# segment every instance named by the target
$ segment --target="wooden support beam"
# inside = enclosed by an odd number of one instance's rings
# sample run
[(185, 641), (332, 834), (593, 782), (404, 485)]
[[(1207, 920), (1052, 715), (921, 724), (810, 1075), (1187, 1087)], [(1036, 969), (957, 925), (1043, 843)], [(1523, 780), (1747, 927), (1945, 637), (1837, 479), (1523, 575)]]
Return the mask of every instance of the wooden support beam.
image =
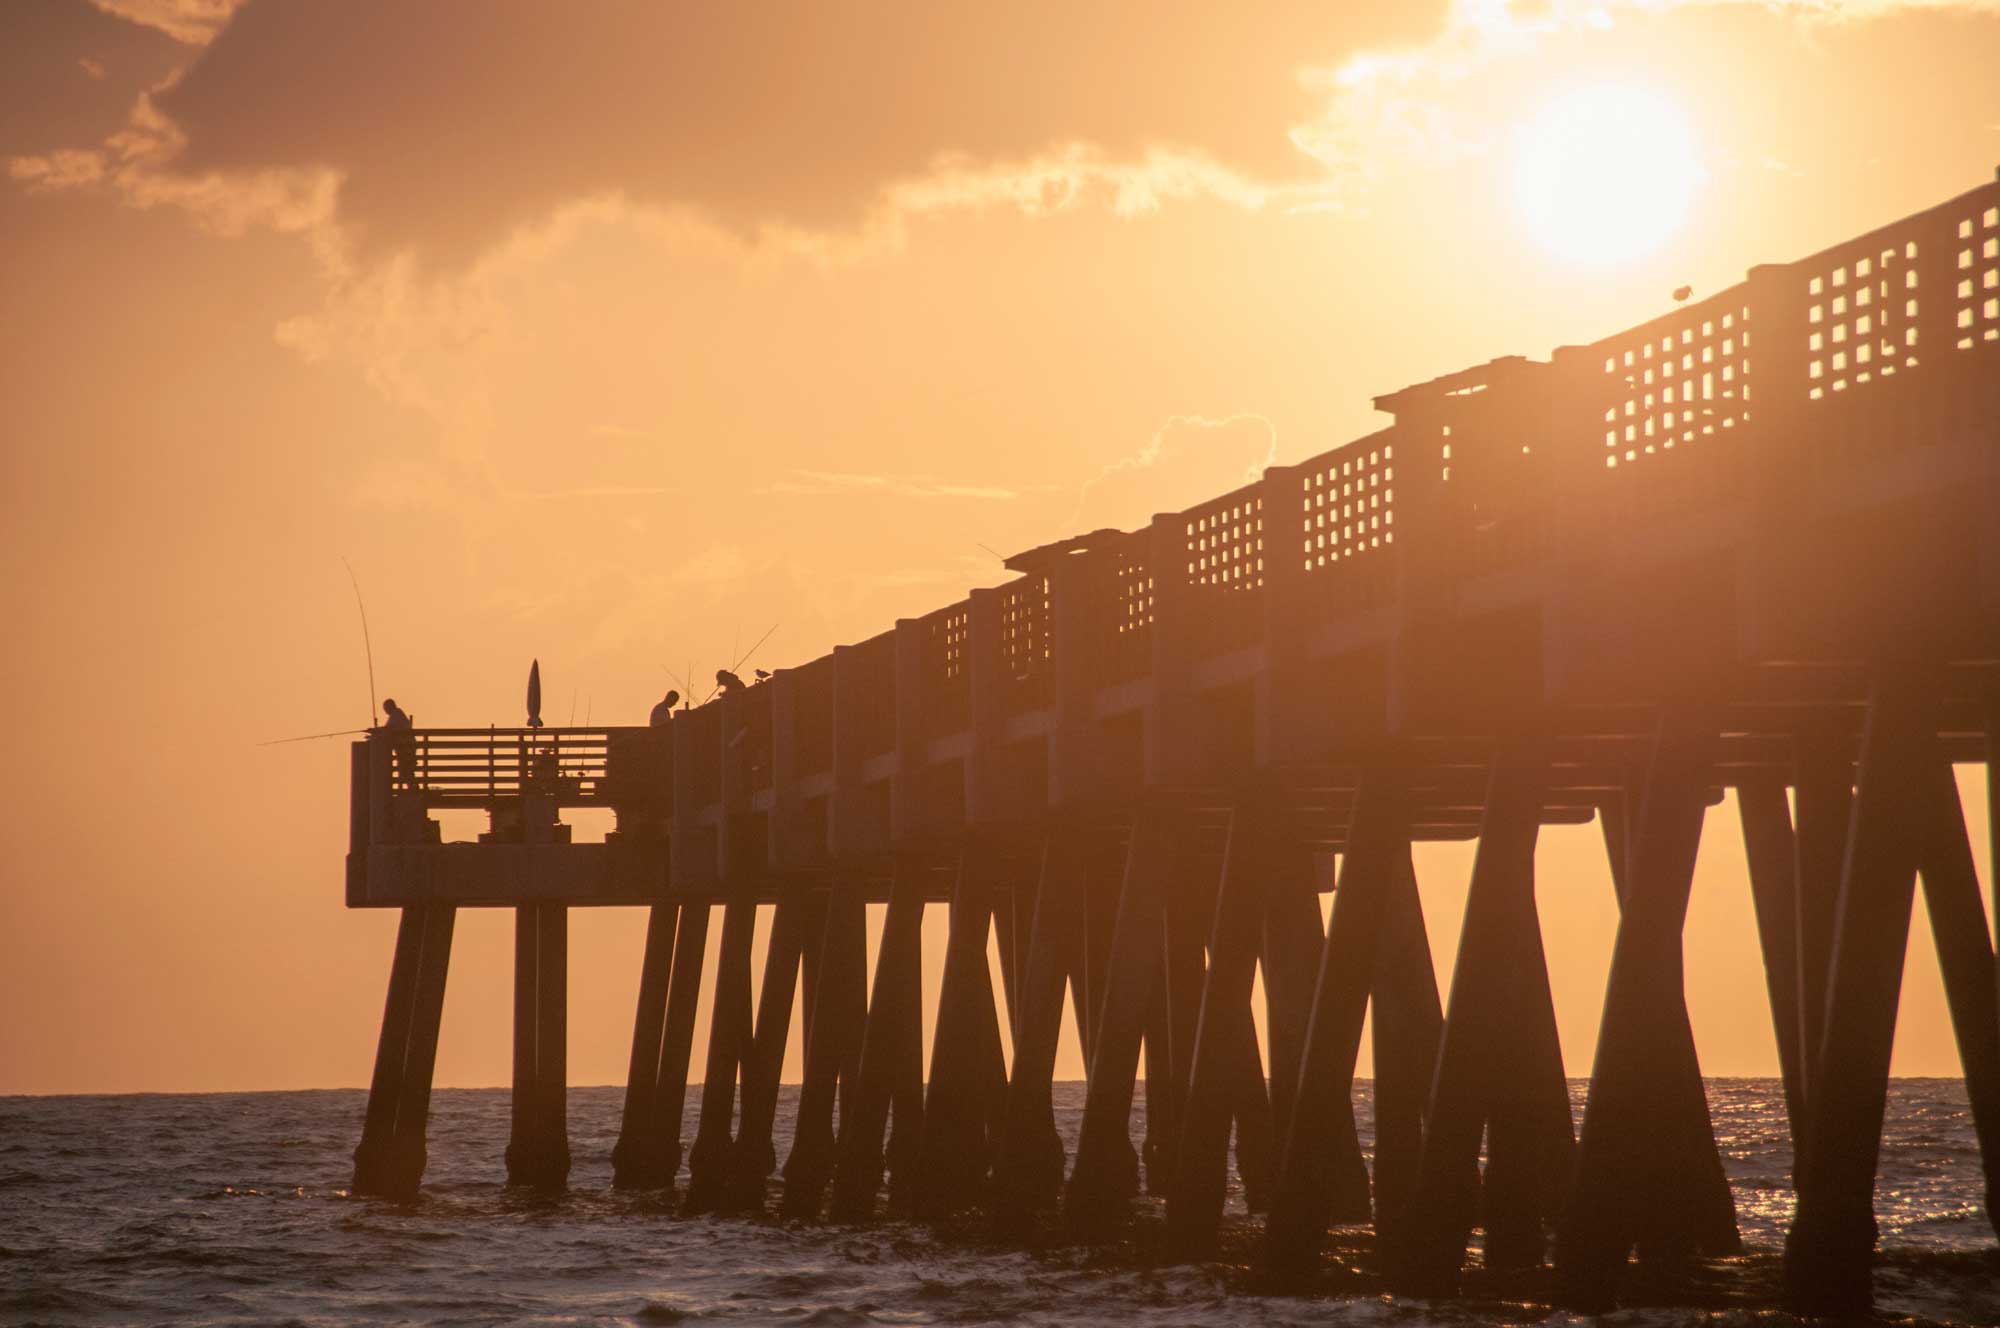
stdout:
[(1423, 1120), (1430, 1092), (1444, 1020), (1412, 858), (1406, 845), (1393, 864), (1372, 992), (1374, 1161), (1373, 1182), (1378, 1229), (1400, 1217), (1414, 1195), (1422, 1152)]
[(1170, 1187), (1171, 1157), (1164, 1155), (1175, 1132), (1179, 1096), (1174, 1081), (1171, 1040), (1171, 1017), (1163, 930), (1159, 970), (1150, 994), (1144, 1023), (1141, 1069), (1146, 1087), (1139, 1154), (1145, 1193), (1152, 1198), (1165, 1198)]
[(538, 952), (537, 995), (537, 1093), (539, 1104), (541, 1145), (546, 1151), (546, 1178), (536, 1182), (556, 1189), (566, 1184), (571, 1161), (567, 1137), (566, 1097), (567, 1081), (567, 1004), (568, 908), (561, 904), (543, 904), (537, 930)]
[[(1664, 1041), (1657, 1051), (1668, 1063), (1671, 1089), (1660, 1110), (1674, 1114), (1676, 1123), (1670, 1137), (1683, 1142), (1690, 1151), (1681, 1161), (1694, 1192), (1685, 1210), (1659, 1212), (1638, 1246), (1642, 1259), (1672, 1267), (1692, 1253), (1729, 1257), (1743, 1250), (1731, 1192), (1715, 1138), (1683, 989), (1678, 1014), (1668, 1011), (1663, 1017)], [(1624, 818), (1617, 810), (1601, 819), (1613, 880), (1622, 913), (1633, 869), (1629, 860), (1631, 842)], [(1624, 797), (1606, 806), (1622, 809)]]
[(975, 1200), (987, 1161), (983, 1083), (989, 1037), (996, 1056), (998, 1047), (988, 949), (995, 891), (985, 848), (966, 847), (950, 904), (946, 954), (933, 1033), (930, 1079), (923, 1107), (923, 1125), (917, 1165), (915, 1212), (922, 1217), (946, 1216)]
[(1053, 1119), (1052, 1083), (1066, 988), (1082, 965), (1085, 879), (1084, 849), (1075, 834), (1057, 830), (1045, 839), (1031, 925), (1019, 975), (1013, 1061), (1007, 1092), (1006, 1109), (992, 1175), (992, 1201), (996, 1226), (1005, 1234), (1024, 1235), (1037, 1214), (1059, 1200), (1063, 1180), (1064, 1148)]
[[(884, 1135), (893, 1102), (899, 1132), (921, 1115), (920, 1019), (921, 933), (925, 886), (918, 865), (906, 858), (898, 858), (887, 908), (864, 1031), (857, 1082), (841, 1115), (830, 1216), (839, 1221), (861, 1222), (872, 1218), (884, 1171)], [(919, 1090), (913, 1112), (906, 1104), (908, 1047), (911, 1027), (918, 1028)]]
[(1665, 1255), (1688, 1252), (1709, 1244), (1719, 1163), (1699, 1081), (1685, 1009), (1682, 935), (1705, 808), (1707, 766), (1713, 755), (1713, 719), (1677, 709), (1663, 715), (1626, 852), (1624, 896), (1578, 1160), (1576, 1184), (1558, 1231), (1555, 1257), (1563, 1301), (1594, 1312), (1611, 1308), (1620, 1274), (1634, 1246)]
[(820, 972), (831, 892), (800, 880), (793, 888), (801, 891), (802, 917), (801, 968), (798, 993), (802, 1054), (810, 1047), (819, 989)]
[(412, 1008), (407, 1054), (398, 1095), (395, 1154), (403, 1169), (398, 1189), (403, 1193), (415, 1194), (427, 1164), (426, 1132), (456, 912), (450, 904), (432, 904), (424, 907), (423, 941)]
[(1919, 872), (1983, 1164), (1988, 1221), (2000, 1230), (2000, 996), (1990, 978), (1994, 968), (1994, 948), (1981, 898), (1953, 768), (1942, 759), (1934, 759), (1925, 773), (1920, 793), (1923, 811)]
[(1073, 1232), (1096, 1236), (1118, 1227), (1129, 1212), (1125, 1165), (1140, 1046), (1163, 967), (1167, 890), (1176, 861), (1175, 828), (1170, 814), (1145, 806), (1134, 819), (1095, 1031), (1085, 1109), (1074, 1167), (1065, 1193), (1064, 1216)]
[(1775, 777), (1744, 782), (1738, 787), (1737, 796), (1760, 945), (1785, 1094), (1792, 1146), (1795, 1159), (1805, 1133), (1805, 1075), (1803, 1070), (1797, 852), (1785, 785)]
[(1989, 864), (1996, 864), (1990, 871), (1990, 914), (1996, 921), (1995, 949), (1996, 953), (1995, 978), (1996, 992), (2000, 992), (2000, 692), (1989, 692), (1985, 709), (1986, 729), (1986, 758), (1984, 768), (1987, 792), (1986, 807), (1988, 820)]
[(384, 1017), (361, 1140), (355, 1152), (355, 1193), (402, 1199), (415, 1197), (427, 1164), (427, 1116), (455, 915), (451, 905), (429, 904), (406, 907), (402, 912), (385, 1003)]
[(409, 1043), (410, 1025), (423, 942), (424, 906), (409, 906), (401, 911), (386, 994), (385, 1007), (361, 1138), (354, 1154), (354, 1193), (364, 1195), (392, 1195), (400, 1185), (399, 1168), (394, 1157), (397, 1112)]
[(656, 1188), (671, 1182), (671, 1172), (661, 1175), (661, 1141), (655, 1131), (659, 1072), (679, 908), (672, 903), (655, 905), (649, 910), (620, 1134), (612, 1155), (614, 1188)]
[(883, 1156), (888, 1178), (888, 1205), (890, 1212), (907, 1216), (913, 1211), (918, 1159), (924, 1124), (925, 1072), (921, 1014), (923, 1004), (920, 935), (914, 932), (899, 940), (907, 951), (900, 957), (894, 975), (900, 994), (890, 1009), (901, 1012), (891, 1026), (894, 1034), (891, 1049), (891, 1125)]
[(993, 919), (995, 946), (999, 958), (1005, 1018), (1011, 1044), (1018, 1046), (1020, 1035), (1021, 985), (1035, 902), (1035, 891), (1027, 885), (1025, 878), (1020, 881), (1009, 879), (1001, 882), (993, 901)]
[[(1550, 1112), (1549, 1075), (1560, 1081), (1560, 1054), (1546, 997), (1546, 972), (1534, 899), (1534, 862), (1543, 753), (1538, 742), (1522, 741), (1503, 745), (1493, 761), (1485, 820), (1475, 857), (1414, 1190), (1409, 1207), (1382, 1229), (1394, 1284), (1429, 1294), (1456, 1290), (1474, 1221), (1485, 1226), (1489, 1260), (1502, 1267), (1540, 1262), (1545, 1174), (1562, 1164), (1569, 1129), (1566, 1100), (1558, 1134)], [(1489, 1162), (1483, 1185), (1476, 1168), (1482, 1131), (1487, 1135)]]
[(1401, 770), (1384, 768), (1365, 778), (1356, 798), (1332, 913), (1321, 954), (1292, 1103), (1285, 1114), (1277, 1184), (1265, 1230), (1265, 1261), (1281, 1272), (1302, 1272), (1316, 1262), (1330, 1221), (1340, 1207), (1340, 1163), (1353, 1146), (1352, 1080), (1392, 882), (1399, 857), (1408, 851), (1406, 808)]
[(570, 1164), (566, 1125), (567, 907), (559, 903), (541, 903), (516, 908), (513, 1095), (512, 1132), (506, 1155), (509, 1184), (557, 1190), (566, 1185)]
[(1801, 735), (1797, 742), (1796, 787), (1795, 873), (1799, 1032), (1802, 1101), (1811, 1104), (1817, 1051), (1823, 1039), (1828, 972), (1831, 959), (1835, 912), (1851, 820), (1854, 770), (1847, 744), (1816, 729)]
[(1225, 1033), (1233, 1053), (1230, 1057), (1231, 1109), (1234, 1119), (1235, 1157), (1248, 1211), (1256, 1215), (1268, 1212), (1275, 1179), (1278, 1147), (1267, 1079), (1252, 1009), (1247, 1005), (1237, 1008), (1230, 1020), (1234, 1030)]
[[(1086, 1075), (1086, 1089), (1095, 1061), (1098, 1024), (1102, 1014), (1114, 936), (1129, 852), (1131, 821), (1125, 822), (1118, 838), (1093, 845), (1086, 858), (1086, 888), (1085, 947), (1079, 966), (1082, 982), (1073, 984), (1077, 999), (1075, 1009)], [(1106, 1164), (1116, 1175), (1118, 1186), (1128, 1198), (1137, 1196), (1140, 1189), (1140, 1154), (1127, 1133), (1114, 1136), (1106, 1145), (1111, 1154)]]
[(1315, 986), (1324, 938), (1324, 928), (1310, 861), (1303, 852), (1275, 864), (1261, 907), (1260, 962), (1264, 978), (1271, 1053), (1270, 1082), (1274, 1135), (1281, 1157), (1291, 1112), (1296, 1101), (1298, 1078), (1312, 1012)]
[(680, 1166), (683, 1151), (681, 1135), (696, 1018), (712, 908), (706, 900), (689, 900), (679, 905), (679, 916), (653, 1105), (651, 1133), (659, 1148), (658, 1167), (662, 1185), (670, 1185)]
[(756, 903), (748, 890), (738, 887), (726, 901), (719, 948), (710, 1031), (696, 1139), (688, 1155), (689, 1180), (683, 1206), (689, 1214), (714, 1211), (726, 1202), (733, 1147), (732, 1127), (739, 1067), (748, 1055), (753, 1034), (750, 982)]
[(510, 1135), (505, 1157), (509, 1184), (529, 1183), (529, 1171), (526, 1166), (537, 1132), (536, 1068), (537, 1022), (538, 909), (534, 904), (515, 908), (510, 1113)]
[(1242, 1060), (1242, 1026), (1248, 1020), (1265, 892), (1269, 886), (1266, 866), (1276, 850), (1272, 840), (1283, 831), (1281, 821), (1262, 806), (1246, 802), (1232, 818), (1219, 885), (1210, 914), (1207, 969), (1202, 986), (1173, 1185), (1167, 1196), (1168, 1232), (1174, 1248), (1182, 1257), (1203, 1258), (1213, 1253), (1226, 1195), (1228, 1148)]
[(1887, 1076), (1921, 847), (1923, 812), (1920, 791), (1927, 766), (1936, 759), (1930, 714), (1936, 686), (1918, 670), (1894, 669), (1880, 675), (1870, 703), (1836, 906), (1822, 1035), (1809, 1060), (1806, 1143), (1797, 1169), (1798, 1201), (1785, 1249), (1786, 1278), (1793, 1306), (1805, 1314), (1865, 1313), (1872, 1302), (1872, 1260), (1876, 1234), (1872, 1198), (1887, 1091)]
[[(1166, 910), (1162, 978), (1155, 1000), (1162, 1031), (1157, 1082), (1152, 1045), (1148, 1044), (1145, 1160), (1147, 1193), (1168, 1199), (1176, 1190), (1176, 1180), (1206, 974), (1206, 944), (1210, 937), (1218, 885), (1226, 865), (1189, 855), (1176, 867)], [(1223, 1117), (1223, 1150), (1226, 1155), (1229, 1116)], [(1233, 1066), (1233, 1055), (1222, 1063)]]
[(789, 1218), (817, 1217), (834, 1168), (836, 1139), (834, 1117), (839, 1085), (856, 1061), (865, 1028), (867, 991), (865, 891), (854, 885), (836, 885), (826, 906), (813, 1020), (807, 1034), (804, 1080), (800, 1093), (792, 1149), (785, 1164), (782, 1212)]
[(764, 1207), (766, 1181), (776, 1165), (773, 1131), (780, 1076), (796, 1001), (809, 916), (815, 911), (808, 896), (796, 891), (783, 896), (774, 907), (753, 1033), (742, 1066), (742, 1106), (730, 1164), (730, 1176), (723, 1205), (732, 1212), (757, 1212)]

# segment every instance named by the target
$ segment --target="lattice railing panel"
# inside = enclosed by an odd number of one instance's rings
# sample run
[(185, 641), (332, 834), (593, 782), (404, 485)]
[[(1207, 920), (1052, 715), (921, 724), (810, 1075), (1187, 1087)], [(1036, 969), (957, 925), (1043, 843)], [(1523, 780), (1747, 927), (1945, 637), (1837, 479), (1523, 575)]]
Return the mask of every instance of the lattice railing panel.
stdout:
[(1189, 583), (1227, 590), (1253, 590), (1261, 587), (1263, 579), (1263, 498), (1253, 490), (1240, 491), (1184, 513)]
[(928, 726), (933, 733), (954, 731), (964, 725), (968, 713), (970, 617), (970, 601), (963, 601), (932, 613), (922, 619), (923, 681)]
[(1921, 247), (1917, 239), (1872, 238), (1864, 248), (1842, 248), (1800, 267), (1806, 295), (1807, 396), (1812, 402), (1892, 377), (1919, 364), (1924, 290)]
[(1738, 286), (1684, 310), (1592, 345), (1591, 350), (1602, 365), (1607, 389), (1601, 424), (1606, 468), (1613, 468), (1740, 428), (1751, 417), (1751, 311), (1745, 286)]
[(1990, 205), (1960, 218), (1956, 226), (1954, 332), (1956, 349), (1964, 350), (2000, 341), (2000, 206)]
[(1308, 574), (1385, 549), (1394, 543), (1394, 445), (1365, 438), (1309, 462), (1300, 476), (1301, 529), (1304, 569)]
[(1249, 486), (1183, 512), (1187, 580), (1194, 597), (1189, 633), (1198, 654), (1236, 648), (1255, 638), (1262, 629), (1262, 597), (1258, 593), (1264, 585), (1264, 516), (1261, 486)]
[(1047, 672), (1050, 656), (1050, 605), (1048, 576), (1038, 574), (1025, 577), (1002, 588), (1000, 643), (1004, 674), (1017, 680)]
[(1103, 673), (1100, 682), (1118, 682), (1144, 673), (1150, 668), (1155, 595), (1154, 580), (1149, 559), (1150, 531), (1143, 529), (1124, 535), (1116, 546), (1094, 555), (1087, 600), (1088, 628), (1098, 645)]

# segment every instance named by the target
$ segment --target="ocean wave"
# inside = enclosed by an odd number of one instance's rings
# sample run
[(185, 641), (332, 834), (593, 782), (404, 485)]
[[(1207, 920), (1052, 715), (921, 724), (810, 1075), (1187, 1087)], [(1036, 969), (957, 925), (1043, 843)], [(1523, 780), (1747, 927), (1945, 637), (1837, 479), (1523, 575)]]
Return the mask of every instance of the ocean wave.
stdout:
[[(0, 1249), (0, 1321), (90, 1324), (185, 1318), (244, 1324), (539, 1321), (578, 1324), (787, 1321), (796, 1323), (1323, 1324), (1376, 1328), (1439, 1324), (1477, 1328), (1533, 1323), (1583, 1328), (1581, 1319), (1548, 1311), (1548, 1277), (1486, 1278), (1474, 1263), (1463, 1300), (1431, 1302), (1382, 1295), (1365, 1227), (1337, 1229), (1322, 1268), (1308, 1283), (1274, 1283), (1255, 1270), (1256, 1226), (1236, 1218), (1225, 1226), (1221, 1258), (1193, 1265), (1169, 1260), (1158, 1203), (1140, 1203), (1136, 1225), (1116, 1242), (1070, 1246), (1052, 1228), (1030, 1249), (996, 1244), (977, 1216), (937, 1229), (894, 1221), (864, 1228), (677, 1216), (673, 1193), (627, 1194), (611, 1190), (608, 1157), (623, 1101), (617, 1089), (571, 1090), (572, 1191), (556, 1198), (508, 1190), (502, 1180), (510, 1106), (505, 1090), (443, 1090), (435, 1096), (424, 1194), (401, 1204), (347, 1194), (363, 1096), (355, 1092), (0, 1100), (7, 1245)], [(2000, 1323), (2000, 1258), (1983, 1205), (1983, 1174), (1961, 1083), (1897, 1081), (1883, 1144), (1878, 1213), (1885, 1246), (1877, 1279), (1883, 1316), (1939, 1326)], [(1709, 1264), (1663, 1302), (1617, 1316), (1627, 1328), (1717, 1323), (1776, 1328), (1794, 1321), (1768, 1310), (1782, 1289), (1781, 1249), (1792, 1212), (1790, 1137), (1779, 1086), (1769, 1081), (1711, 1081), (1711, 1109), (1749, 1255)], [(1058, 1087), (1058, 1123), (1072, 1147), (1082, 1105), (1079, 1086)], [(1364, 1141), (1372, 1127), (1364, 1084), (1355, 1103)], [(781, 1095), (781, 1141), (796, 1091)], [(694, 1139), (692, 1091), (683, 1139)]]

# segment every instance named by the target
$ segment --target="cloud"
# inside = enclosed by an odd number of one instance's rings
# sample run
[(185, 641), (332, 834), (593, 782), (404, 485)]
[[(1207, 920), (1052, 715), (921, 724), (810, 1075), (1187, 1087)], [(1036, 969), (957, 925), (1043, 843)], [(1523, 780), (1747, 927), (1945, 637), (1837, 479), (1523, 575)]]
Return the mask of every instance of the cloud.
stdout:
[(206, 43), (224, 26), (244, 0), (89, 0), (94, 8), (167, 34), (179, 41), (191, 44)]
[(106, 161), (102, 153), (73, 149), (60, 149), (43, 155), (11, 158), (7, 164), (8, 176), (32, 192), (78, 188), (100, 182), (107, 173)]
[(156, 30), (140, 26), (76, 0), (7, 0), (0, 40), (0, 158), (70, 150), (96, 150), (123, 126), (139, 91), (164, 79), (193, 55), (189, 48)]
[(1138, 528), (1157, 512), (1174, 511), (1253, 481), (1277, 459), (1277, 430), (1268, 418), (1251, 412), (1218, 417), (1195, 414), (1174, 415), (1158, 428), (1138, 451), (1106, 466), (1083, 486), (1065, 527), (1073, 531), (1105, 527)]
[[(1296, 72), (1387, 41), (1420, 39), (1435, 27), (1439, 6), (1386, 7), (1373, 14), (1302, 0), (1272, 0), (1232, 7), (1128, 0), (1079, 7), (1057, 0), (986, 6), (822, 0), (708, 6), (613, 0), (578, 6), (443, 0), (414, 5), (384, 0), (251, 0), (154, 102), (183, 137), (173, 170), (186, 177), (320, 170), (339, 179), (339, 218), (365, 248), (460, 263), (578, 198), (614, 192), (637, 206), (688, 210), (747, 235), (772, 227), (821, 234), (852, 231), (894, 206), (979, 201), (1031, 206), (1100, 186), (1118, 209), (1141, 210), (1166, 197), (1198, 191), (1246, 205), (1315, 173), (1288, 135), (1315, 107)], [(224, 5), (117, 0), (117, 10), (183, 36), (212, 31)]]
[[(1355, 53), (1337, 63), (1317, 65), (1304, 76), (1304, 84), (1323, 95), (1319, 114), (1296, 128), (1293, 141), (1362, 194), (1387, 166), (1415, 159), (1433, 163), (1458, 161), (1488, 153), (1496, 140), (1493, 123), (1450, 116), (1443, 108), (1446, 90), (1501, 60), (1535, 54), (1560, 37), (1609, 31), (1626, 18), (1654, 18), (1681, 10), (1694, 13), (1736, 10), (1779, 14), (1801, 25), (1850, 24), (1925, 13), (1972, 15), (2000, 14), (2000, 0), (1543, 0), (1531, 5), (1505, 0), (1453, 0), (1442, 23), (1421, 43), (1385, 44)], [(1293, 210), (1324, 208), (1324, 200), (1307, 198)]]

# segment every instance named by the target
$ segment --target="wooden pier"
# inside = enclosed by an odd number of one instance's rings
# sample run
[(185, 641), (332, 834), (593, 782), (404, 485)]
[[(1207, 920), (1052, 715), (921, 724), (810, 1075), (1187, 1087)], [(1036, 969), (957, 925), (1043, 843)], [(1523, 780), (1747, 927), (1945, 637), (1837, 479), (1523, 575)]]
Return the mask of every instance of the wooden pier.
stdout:
[[(2000, 1165), (2000, 980), (1951, 766), (1995, 760), (2000, 704), (2000, 184), (1992, 184), (1544, 362), (1509, 356), (1376, 399), (1390, 426), (1136, 531), (1098, 530), (1009, 559), (1017, 578), (645, 729), (426, 730), (354, 744), (347, 903), (403, 910), (355, 1184), (377, 1195), (416, 1192), (455, 909), (511, 907), (517, 920), (512, 1181), (559, 1187), (570, 1167), (564, 1119), (566, 910), (625, 905), (649, 910), (617, 1183), (682, 1187), (685, 1208), (863, 1221), (888, 1208), (924, 1219), (981, 1207), (1002, 1233), (1116, 1234), (1140, 1187), (1163, 1198), (1173, 1247), (1197, 1257), (1217, 1241), (1231, 1141), (1273, 1270), (1310, 1270), (1333, 1222), (1371, 1221), (1391, 1286), (1439, 1295), (1457, 1287), (1477, 1228), (1488, 1267), (1552, 1266), (1566, 1304), (1610, 1308), (1631, 1258), (1668, 1264), (1741, 1248), (1686, 1011), (1681, 931), (1706, 810), (1735, 790), (1796, 1152), (1797, 1207), (1785, 1264), (1797, 1308), (1841, 1312), (1869, 1304), (1874, 1181), (1905, 944), (1921, 879), (1994, 1204)], [(1621, 911), (1586, 1110), (1572, 1119), (1537, 914), (1534, 850), (1540, 826), (1600, 821)], [(1433, 974), (1411, 843), (1478, 840), (1448, 1007)], [(1087, 1107), (1074, 1157), (1056, 1136), (1049, 1085), (1067, 992), (1088, 1066)], [(923, 1073), (920, 925), (926, 902), (947, 903), (950, 929), (927, 1082)], [(771, 1146), (778, 1077), (795, 1004), (803, 1008), (805, 1082), (790, 1156)], [(1364, 1165), (1350, 1099), (1363, 1019), (1374, 1010), (1374, 1165)], [(492, 827), (475, 843), (439, 843), (436, 808), (484, 809)], [(602, 843), (570, 843), (561, 811), (610, 807), (617, 825)], [(713, 991), (706, 1066), (690, 1067), (698, 991)], [(774, 904), (760, 988), (751, 985), (754, 911)], [(692, 1069), (702, 1094), (695, 1139), (678, 1132)], [(865, 907), (887, 905), (872, 975)], [(1267, 1039), (1249, 1013), (1257, 972), (1269, 997)], [(1135, 1145), (1129, 1117), (1143, 1069), (1147, 1130)], [(717, 971), (701, 972), (714, 910), (720, 909)]]

